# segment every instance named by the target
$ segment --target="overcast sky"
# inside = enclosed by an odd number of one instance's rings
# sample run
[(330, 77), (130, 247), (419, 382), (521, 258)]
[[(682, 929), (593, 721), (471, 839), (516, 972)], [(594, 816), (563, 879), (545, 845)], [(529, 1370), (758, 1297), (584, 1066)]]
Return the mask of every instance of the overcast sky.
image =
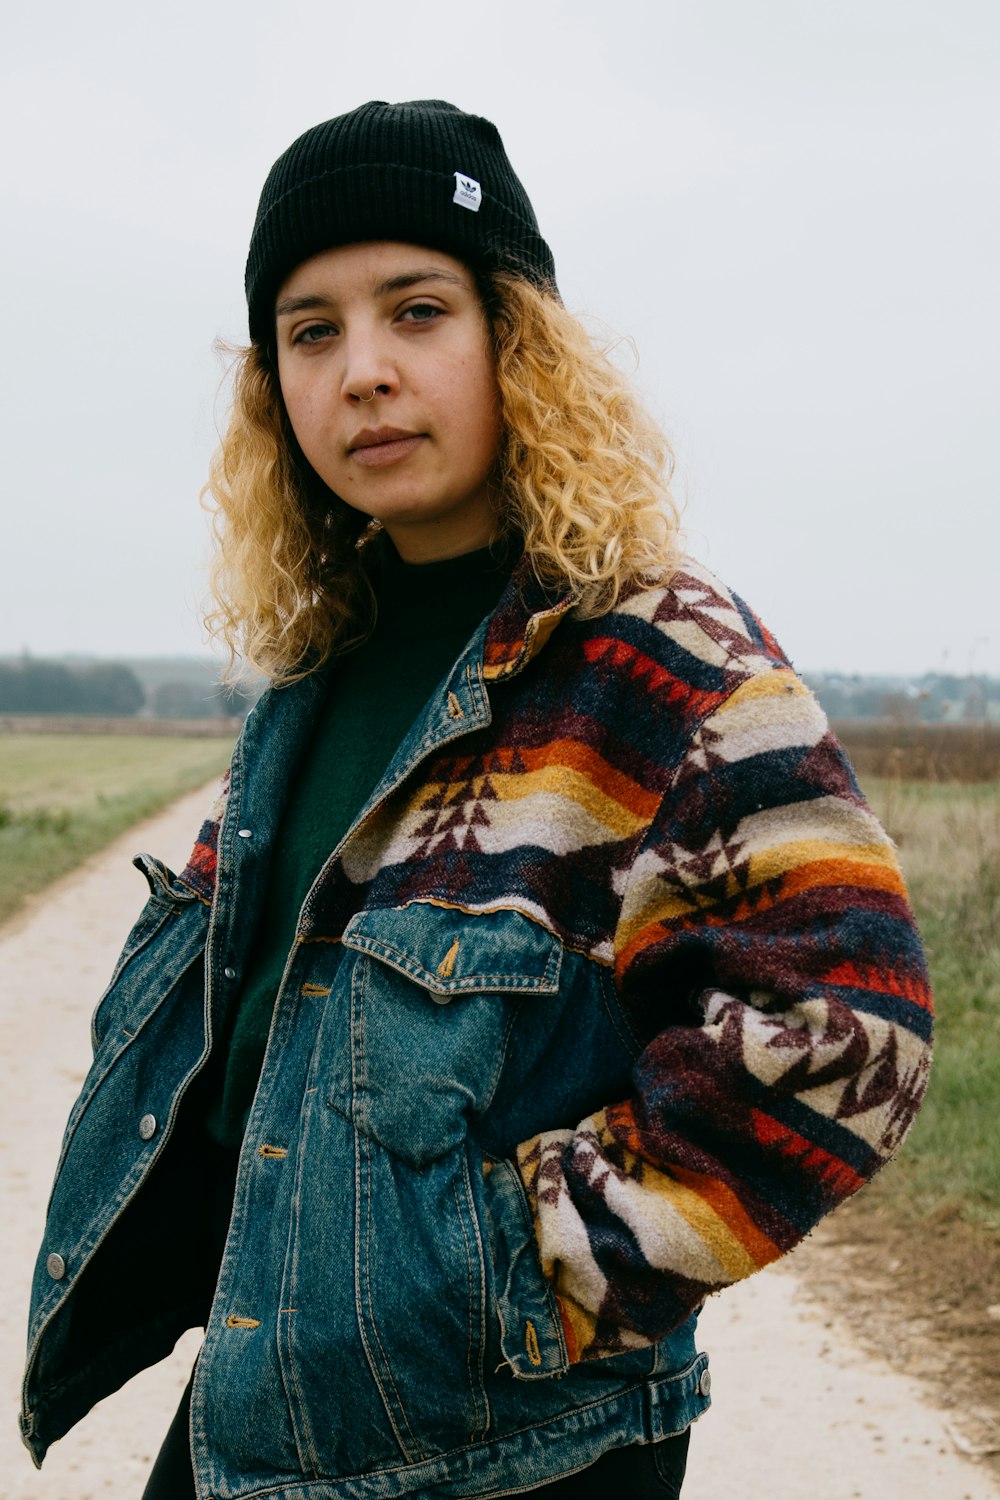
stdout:
[(0, 76), (2, 276), (7, 295), (2, 407), (4, 547), (0, 652), (168, 654), (201, 651), (206, 524), (197, 499), (223, 411), (215, 340), (245, 337), (242, 273), (257, 197), (270, 163), (303, 128), (369, 100), (442, 97), (494, 119), (536, 208), (568, 306), (636, 342), (641, 387), (674, 444), (690, 546), (756, 608), (803, 670), (999, 672), (1000, 346), (1000, 4), (995, 0), (514, 0), (386, 0), (353, 6), (262, 0), (174, 0), (163, 8), (99, 0), (87, 5), (39, 2), (5, 21)]

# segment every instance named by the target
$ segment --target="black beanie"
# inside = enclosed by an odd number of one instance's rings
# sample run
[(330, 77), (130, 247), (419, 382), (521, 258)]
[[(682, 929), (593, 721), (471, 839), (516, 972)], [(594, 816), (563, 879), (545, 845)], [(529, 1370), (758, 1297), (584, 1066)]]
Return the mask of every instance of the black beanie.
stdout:
[(293, 143), (272, 167), (261, 195), (245, 272), (251, 338), (266, 343), (272, 333), (274, 301), (282, 281), (305, 259), (336, 246), (368, 240), (397, 240), (448, 252), (478, 271), (507, 270), (555, 291), (554, 261), (540, 234), (531, 204), (507, 157), (494, 124), (438, 99), (394, 104), (374, 101), (310, 129)]

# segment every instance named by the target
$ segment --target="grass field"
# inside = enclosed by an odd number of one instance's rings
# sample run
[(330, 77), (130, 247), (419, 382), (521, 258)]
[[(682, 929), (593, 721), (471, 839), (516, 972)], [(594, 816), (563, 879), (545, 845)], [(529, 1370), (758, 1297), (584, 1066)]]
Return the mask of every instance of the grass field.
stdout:
[(71, 869), (136, 822), (166, 806), (179, 795), (218, 776), (227, 765), (233, 744), (230, 738), (129, 737), (113, 735), (21, 734), (0, 736), (0, 922), (12, 915), (27, 897)]
[(937, 1035), (934, 1064), (926, 1102), (900, 1159), (883, 1173), (881, 1188), (931, 1212), (957, 1204), (971, 1220), (1000, 1230), (1000, 852), (1000, 786), (995, 782), (968, 785), (867, 779), (864, 787), (873, 807), (897, 842), (929, 959), (937, 1013)]

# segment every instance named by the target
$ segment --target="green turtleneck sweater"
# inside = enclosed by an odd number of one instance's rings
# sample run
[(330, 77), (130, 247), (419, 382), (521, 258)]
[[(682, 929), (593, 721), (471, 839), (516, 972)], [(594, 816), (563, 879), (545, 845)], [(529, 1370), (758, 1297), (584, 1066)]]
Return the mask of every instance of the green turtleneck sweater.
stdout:
[(206, 1119), (210, 1135), (223, 1146), (239, 1147), (262, 1065), (273, 1008), (303, 901), (320, 870), (358, 815), (422, 707), (486, 615), (494, 610), (515, 560), (509, 550), (487, 548), (449, 560), (417, 565), (403, 562), (384, 532), (377, 542), (376, 576), (377, 624), (364, 645), (329, 668), (327, 694), (306, 749), (296, 768), (273, 852), (266, 893), (245, 978), (229, 1033), (220, 1040), (225, 1053), (223, 1085)]

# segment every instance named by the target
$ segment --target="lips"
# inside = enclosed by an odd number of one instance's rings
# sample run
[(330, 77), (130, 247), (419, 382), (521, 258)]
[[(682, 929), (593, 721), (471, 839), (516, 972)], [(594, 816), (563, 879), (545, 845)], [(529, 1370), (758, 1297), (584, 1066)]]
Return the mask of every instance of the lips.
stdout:
[(425, 440), (425, 434), (388, 427), (363, 430), (352, 439), (349, 445), (349, 452), (353, 460), (366, 467), (376, 467), (393, 463), (408, 456)]
[(350, 451), (377, 446), (418, 436), (421, 434), (386, 426), (374, 429), (364, 430), (354, 437), (349, 444)]

